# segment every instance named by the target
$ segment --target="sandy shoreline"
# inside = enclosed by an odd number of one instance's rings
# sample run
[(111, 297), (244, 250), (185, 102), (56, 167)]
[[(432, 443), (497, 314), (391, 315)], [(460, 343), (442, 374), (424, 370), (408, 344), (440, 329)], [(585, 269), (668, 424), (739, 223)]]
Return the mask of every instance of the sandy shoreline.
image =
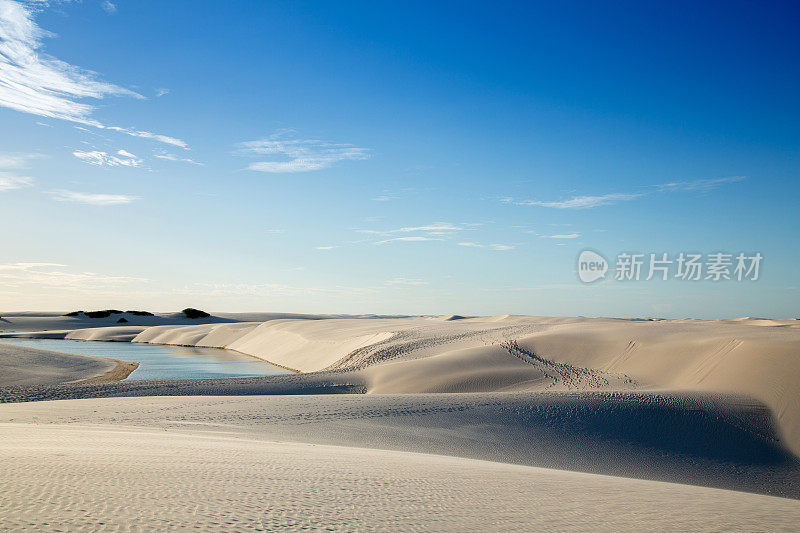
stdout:
[(63, 384), (118, 381), (126, 378), (138, 367), (138, 363), (130, 362), (112, 358), (72, 354), (6, 344), (0, 338), (0, 389), (22, 387), (50, 386)]
[(110, 359), (116, 363), (115, 367), (104, 374), (98, 376), (92, 377), (77, 381), (79, 383), (107, 382), (120, 381), (125, 379), (134, 371), (139, 367), (139, 363), (125, 361), (114, 359)]

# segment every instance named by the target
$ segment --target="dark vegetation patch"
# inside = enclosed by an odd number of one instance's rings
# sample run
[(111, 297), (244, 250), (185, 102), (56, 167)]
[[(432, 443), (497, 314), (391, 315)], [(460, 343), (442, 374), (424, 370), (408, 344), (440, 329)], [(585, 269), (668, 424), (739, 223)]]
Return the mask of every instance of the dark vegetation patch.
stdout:
[(76, 311), (68, 313), (62, 316), (76, 317), (81, 315), (79, 314), (84, 314), (90, 318), (106, 318), (113, 314), (122, 314), (124, 311), (109, 309), (111, 310), (91, 311), (86, 312), (84, 311)]
[(91, 318), (106, 318), (113, 314), (121, 314), (124, 312), (120, 310), (104, 310), (100, 311), (93, 311), (85, 312), (86, 315)]
[(187, 308), (182, 311), (186, 317), (192, 319), (209, 317), (211, 315), (208, 313), (197, 309), (191, 308)]

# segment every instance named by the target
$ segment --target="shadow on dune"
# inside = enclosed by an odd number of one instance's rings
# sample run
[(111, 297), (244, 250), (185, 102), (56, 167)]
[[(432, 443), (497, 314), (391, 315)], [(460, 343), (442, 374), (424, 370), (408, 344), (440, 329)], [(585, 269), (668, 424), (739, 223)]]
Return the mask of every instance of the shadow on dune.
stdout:
[[(1, 389), (0, 401), (8, 402), (53, 399), (137, 396), (237, 396), (268, 395), (272, 397), (245, 401), (259, 402), (257, 413), (245, 416), (241, 410), (232, 409), (230, 413), (214, 413), (228, 430), (250, 423), (258, 435), (304, 442), (401, 450), (457, 456), (542, 467), (691, 484), (796, 498), (800, 498), (800, 461), (782, 445), (769, 409), (756, 402), (742, 397), (701, 394), (589, 392), (413, 394), (384, 395), (368, 394), (357, 373), (328, 372), (297, 375), (209, 380), (144, 381)], [(129, 414), (135, 425), (136, 413)]]

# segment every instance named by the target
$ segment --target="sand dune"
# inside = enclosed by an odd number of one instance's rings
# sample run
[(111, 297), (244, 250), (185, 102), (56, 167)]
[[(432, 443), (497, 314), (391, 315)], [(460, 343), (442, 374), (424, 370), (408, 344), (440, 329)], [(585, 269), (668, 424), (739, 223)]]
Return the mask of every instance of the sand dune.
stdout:
[(62, 353), (17, 346), (0, 344), (0, 382), (4, 386), (44, 386), (79, 381), (109, 381), (123, 379), (136, 369), (136, 364), (109, 358), (94, 357)]
[[(109, 385), (89, 384), (74, 386), (67, 392), (147, 397), (112, 398), (8, 404), (0, 408), (1, 422), (154, 425), (163, 431), (202, 427), (206, 431), (240, 431), (270, 439), (433, 453), (576, 471), (675, 482), (800, 498), (800, 462), (780, 444), (771, 414), (764, 406), (746, 398), (644, 393), (566, 392), (368, 395), (358, 394), (315, 394), (347, 389), (348, 375), (336, 374), (326, 381), (293, 374), (270, 380), (252, 379), (119, 383)], [(196, 396), (205, 394), (246, 395), (220, 397)], [(50, 389), (48, 397), (58, 397), (58, 388)]]
[(104, 318), (90, 318), (83, 314), (75, 317), (66, 316), (62, 313), (0, 313), (0, 333), (21, 332), (49, 330), (66, 331), (83, 328), (92, 328), (117, 326), (119, 318), (125, 318), (128, 326), (149, 326), (169, 324), (174, 325), (191, 324), (215, 322), (230, 322), (234, 319), (215, 316), (196, 319), (188, 319), (181, 313), (160, 313), (155, 316), (142, 316), (129, 313), (113, 314)]
[(211, 435), (200, 432), (175, 433), (149, 428), (42, 426), (3, 424), (0, 439), (0, 490), (4, 495), (0, 527), (17, 530), (111, 529), (116, 530), (216, 529), (259, 530), (486, 531), (514, 528), (601, 531), (640, 531), (643, 525), (652, 530), (708, 530), (789, 531), (795, 529), (799, 503), (791, 500), (722, 490), (592, 475), (432, 455), (256, 440), (235, 434)]
[[(796, 452), (800, 451), (800, 326), (797, 320), (781, 320), (765, 326), (762, 319), (720, 321), (591, 319), (505, 316), (433, 320), (421, 317), (386, 319), (275, 319), (268, 322), (149, 327), (134, 336), (132, 341), (229, 348), (264, 359), (281, 366), (305, 372), (328, 370), (362, 370), (367, 392), (468, 392), (508, 390), (662, 390), (701, 391), (749, 395), (771, 407), (788, 445)], [(119, 328), (72, 331), (68, 338), (121, 340), (125, 332)]]
[[(614, 476), (601, 484), (620, 488), (637, 519), (626, 526), (608, 515), (609, 496), (592, 500), (593, 491), (574, 488), (576, 498), (600, 507), (601, 523), (574, 522), (585, 529), (641, 527), (644, 515), (657, 527), (685, 519), (696, 526), (777, 529), (800, 520), (800, 503), (778, 500), (781, 516), (763, 516), (754, 508), (773, 505), (741, 491), (800, 498), (800, 325), (794, 320), (735, 319), (722, 321), (525, 317), (284, 317), (272, 314), (269, 320), (77, 328), (44, 334), (87, 340), (109, 340), (219, 347), (237, 350), (304, 373), (263, 378), (67, 384), (49, 383), (0, 387), (0, 401), (73, 400), (5, 405), (0, 410), (0, 422), (43, 446), (53, 435), (33, 432), (32, 423), (45, 424), (54, 431), (80, 431), (77, 426), (99, 428), (99, 440), (112, 439), (122, 424), (147, 443), (152, 431), (164, 431), (201, 450), (211, 438), (222, 460), (243, 465), (234, 472), (214, 474), (244, 476), (256, 456), (281, 441), (299, 457), (308, 444), (346, 447), (333, 450), (326, 461), (345, 461), (338, 454), (358, 454), (367, 471), (380, 462), (360, 447), (388, 450), (382, 460), (390, 464), (394, 453), (411, 452), (451, 457), (431, 459), (437, 466), (454, 460), (471, 475), (480, 470), (475, 460), (507, 463), (486, 468), (549, 468), (527, 472), (528, 484), (514, 485), (513, 476), (508, 478), (516, 498), (547, 499), (542, 489), (569, 470), (576, 487), (591, 487), (596, 475)], [(639, 486), (625, 478), (684, 484), (668, 497), (707, 503), (734, 510), (720, 522), (691, 522), (709, 514), (692, 515), (659, 503), (658, 512), (647, 511), (635, 491), (662, 491), (666, 485)], [(477, 490), (468, 511), (431, 500), (453, 517), (442, 529), (465, 525), (488, 527), (478, 503), (490, 496)], [(567, 524), (574, 512), (521, 513), (505, 524)], [(377, 497), (366, 505), (378, 514), (362, 516), (363, 524), (394, 524)], [(319, 516), (301, 506), (278, 482), (279, 500), (288, 502), (286, 509), (305, 518)], [(451, 474), (443, 474), (437, 489), (452, 496), (462, 487)], [(69, 502), (55, 504), (53, 515), (75, 525)], [(353, 471), (330, 466), (330, 479), (343, 483)], [(99, 465), (113, 463), (113, 458), (99, 448), (89, 453)], [(269, 512), (261, 517), (270, 525), (285, 524), (286, 516)], [(141, 461), (150, 461), (147, 449), (164, 450), (157, 439), (141, 449)], [(238, 446), (250, 446), (254, 440), (264, 444), (251, 454)], [(396, 476), (417, 476), (414, 470), (395, 468)], [(145, 483), (132, 480), (133, 499)], [(14, 523), (25, 524), (21, 503)], [(295, 468), (285, 463), (270, 463), (275, 470)], [(701, 492), (713, 489), (731, 489), (739, 493)], [(252, 510), (240, 509), (238, 516), (254, 516)], [(190, 483), (186, 497), (200, 489)], [(189, 461), (187, 472), (201, 468)], [(215, 499), (206, 508), (220, 508)], [(296, 483), (306, 483), (301, 471)]]
[(653, 390), (698, 391), (749, 396), (767, 405), (773, 412), (786, 444), (796, 453), (800, 452), (800, 345), (800, 320), (777, 320), (766, 326), (763, 319), (741, 319), (722, 321), (597, 319), (506, 316), (431, 320), (425, 317), (371, 318), (286, 319), (276, 315), (268, 322), (244, 322), (76, 329), (64, 334), (71, 339), (114, 340), (227, 348), (258, 357), (278, 365), (308, 373), (325, 370), (358, 372), (360, 381), (369, 393), (468, 392), (515, 390)]

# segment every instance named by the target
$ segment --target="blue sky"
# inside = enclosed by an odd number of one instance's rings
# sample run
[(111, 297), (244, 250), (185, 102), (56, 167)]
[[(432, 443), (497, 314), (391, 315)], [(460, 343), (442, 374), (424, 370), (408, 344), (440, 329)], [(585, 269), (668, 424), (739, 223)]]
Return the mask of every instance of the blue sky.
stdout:
[[(790, 3), (548, 3), (134, 2), (0, 2), (0, 227), (5, 228), (0, 249), (0, 310), (60, 310), (113, 307), (171, 310), (190, 305), (215, 310), (351, 313), (603, 315), (680, 317), (797, 316), (800, 297), (798, 240), (800, 76), (800, 9)], [(575, 258), (588, 247), (613, 263), (618, 253), (762, 253), (759, 280), (659, 280), (579, 282)]]

